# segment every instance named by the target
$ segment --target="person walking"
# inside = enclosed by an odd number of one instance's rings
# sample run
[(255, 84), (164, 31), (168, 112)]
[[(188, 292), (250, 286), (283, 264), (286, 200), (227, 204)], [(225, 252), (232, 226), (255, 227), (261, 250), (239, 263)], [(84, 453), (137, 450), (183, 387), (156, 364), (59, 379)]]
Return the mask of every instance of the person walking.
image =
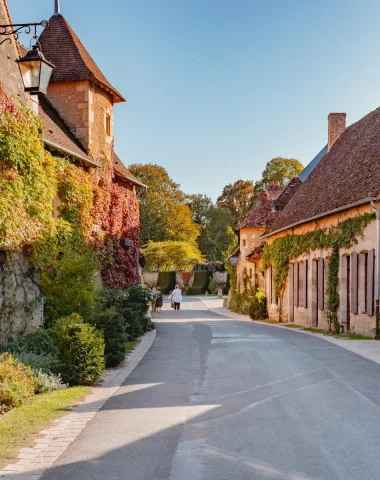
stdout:
[(155, 302), (156, 311), (157, 313), (161, 313), (161, 309), (163, 305), (163, 295), (161, 290), (160, 287), (157, 287), (156, 296), (156, 304)]
[(172, 293), (171, 298), (172, 303), (173, 301), (174, 306), (174, 310), (176, 314), (178, 314), (180, 310), (180, 305), (182, 301), (182, 292), (178, 285), (178, 283)]

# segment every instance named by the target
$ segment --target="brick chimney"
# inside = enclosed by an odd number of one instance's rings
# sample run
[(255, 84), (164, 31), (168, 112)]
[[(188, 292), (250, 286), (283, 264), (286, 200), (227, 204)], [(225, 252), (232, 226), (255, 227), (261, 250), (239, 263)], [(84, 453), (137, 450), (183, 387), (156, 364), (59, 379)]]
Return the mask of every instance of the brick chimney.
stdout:
[(271, 180), (270, 183), (270, 185), (280, 185), (280, 181), (278, 180)]
[(330, 113), (328, 117), (328, 150), (330, 150), (333, 145), (343, 132), (346, 127), (346, 113)]

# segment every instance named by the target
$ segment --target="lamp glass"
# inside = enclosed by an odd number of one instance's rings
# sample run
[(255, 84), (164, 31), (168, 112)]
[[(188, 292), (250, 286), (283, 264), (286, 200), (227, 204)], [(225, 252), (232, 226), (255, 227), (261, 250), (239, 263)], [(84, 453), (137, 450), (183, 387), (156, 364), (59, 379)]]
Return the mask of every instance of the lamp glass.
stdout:
[(24, 85), (26, 91), (36, 91), (39, 89), (40, 79), (41, 66), (42, 62), (41, 60), (31, 60), (27, 61), (19, 62), (19, 65)]

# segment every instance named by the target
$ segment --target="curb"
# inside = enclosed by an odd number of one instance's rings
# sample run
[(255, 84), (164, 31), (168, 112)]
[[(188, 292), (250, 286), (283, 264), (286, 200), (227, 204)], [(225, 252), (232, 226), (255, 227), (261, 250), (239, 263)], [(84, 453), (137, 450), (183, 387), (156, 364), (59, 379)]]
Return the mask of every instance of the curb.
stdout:
[(41, 431), (34, 447), (21, 449), (16, 463), (7, 465), (0, 473), (0, 479), (5, 480), (39, 480), (42, 476), (64, 452), (67, 448), (79, 435), (89, 422), (106, 402), (120, 387), (138, 365), (153, 344), (156, 336), (156, 329), (144, 334), (141, 341), (118, 368), (105, 371), (100, 385), (94, 387), (84, 400), (71, 409), (69, 413), (55, 420), (50, 428)]

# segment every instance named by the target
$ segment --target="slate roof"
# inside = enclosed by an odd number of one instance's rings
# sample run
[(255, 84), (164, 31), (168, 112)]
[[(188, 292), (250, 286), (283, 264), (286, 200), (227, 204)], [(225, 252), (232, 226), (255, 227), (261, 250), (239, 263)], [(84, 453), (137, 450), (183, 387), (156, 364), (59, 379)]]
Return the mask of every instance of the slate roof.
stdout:
[(69, 155), (71, 155), (82, 160), (86, 163), (95, 166), (99, 166), (99, 164), (90, 158), (82, 144), (66, 124), (59, 114), (46, 97), (41, 95), (39, 98), (39, 115), (42, 121), (44, 132), (43, 139), (47, 145)]
[(47, 60), (51, 62), (55, 67), (52, 75), (51, 82), (76, 81), (91, 80), (112, 93), (115, 103), (126, 101), (123, 97), (111, 84), (106, 78), (71, 27), (64, 17), (61, 14), (52, 16), (39, 38), (39, 42), (43, 53)]
[(314, 158), (305, 168), (298, 176), (301, 181), (304, 182), (320, 161), (327, 152), (328, 150), (328, 145), (326, 145)]
[(302, 182), (299, 177), (293, 177), (293, 178), (282, 192), (280, 196), (275, 201), (275, 205), (278, 211), (279, 211), (283, 210), (290, 200), (294, 195), (298, 189)]
[(248, 228), (266, 228), (268, 224), (272, 211), (273, 211), (274, 203), (282, 193), (282, 189), (280, 185), (276, 184), (271, 184), (267, 189), (262, 191), (258, 196), (255, 201), (253, 206), (247, 216), (243, 221), (238, 224), (237, 229)]
[(120, 159), (114, 151), (112, 154), (112, 161), (114, 170), (116, 175), (120, 178), (125, 181), (127, 181), (137, 186), (144, 187), (142, 188), (147, 188), (147, 186), (135, 177), (127, 168)]
[(262, 255), (264, 249), (264, 245), (259, 245), (249, 252), (246, 256), (247, 259), (260, 259)]
[(297, 192), (271, 225), (269, 231), (271, 232), (285, 228), (290, 225), (304, 221), (316, 216), (325, 214), (330, 211), (348, 206), (353, 203), (366, 200), (371, 196), (375, 196), (380, 189), (380, 107), (360, 120), (346, 129), (332, 147), (322, 158), (303, 184), (299, 186)]

